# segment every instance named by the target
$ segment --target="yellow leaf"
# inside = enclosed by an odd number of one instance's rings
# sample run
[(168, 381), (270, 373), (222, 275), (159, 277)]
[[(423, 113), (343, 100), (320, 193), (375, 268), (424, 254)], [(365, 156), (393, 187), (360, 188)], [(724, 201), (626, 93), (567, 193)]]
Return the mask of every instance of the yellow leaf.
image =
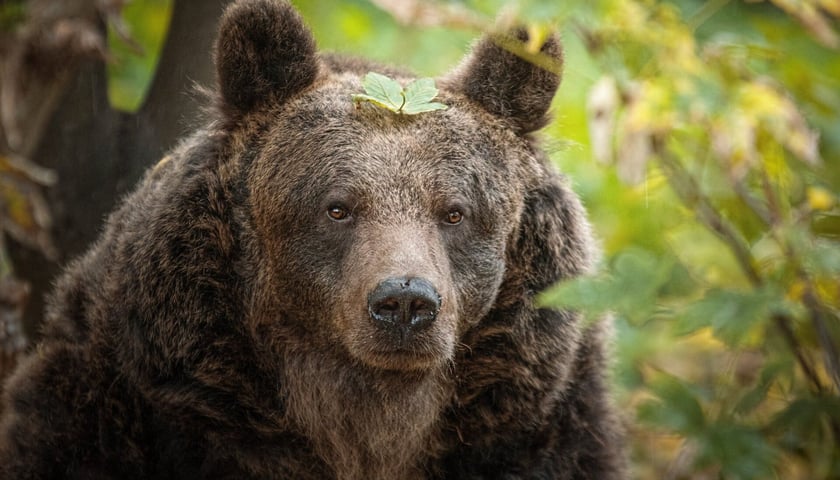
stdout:
[(838, 285), (837, 279), (832, 277), (823, 277), (817, 277), (815, 281), (816, 293), (822, 302), (835, 308), (837, 308), (840, 304), (840, 285)]
[(546, 25), (533, 23), (528, 25), (527, 29), (528, 33), (528, 41), (525, 49), (530, 53), (535, 54), (539, 53), (549, 36), (550, 30)]
[(763, 117), (786, 116), (787, 110), (791, 107), (779, 93), (767, 84), (756, 82), (752, 82), (744, 85), (739, 92), (738, 104), (746, 113), (761, 118)]
[(817, 0), (820, 7), (828, 12), (832, 15), (836, 17), (840, 18), (840, 3), (836, 0)]
[(795, 301), (801, 301), (803, 297), (805, 290), (805, 284), (801, 281), (795, 281), (789, 288), (786, 293), (786, 297), (790, 300)]
[(829, 210), (835, 205), (836, 200), (832, 193), (821, 187), (812, 186), (808, 187), (806, 192), (808, 205), (812, 210), (819, 211)]

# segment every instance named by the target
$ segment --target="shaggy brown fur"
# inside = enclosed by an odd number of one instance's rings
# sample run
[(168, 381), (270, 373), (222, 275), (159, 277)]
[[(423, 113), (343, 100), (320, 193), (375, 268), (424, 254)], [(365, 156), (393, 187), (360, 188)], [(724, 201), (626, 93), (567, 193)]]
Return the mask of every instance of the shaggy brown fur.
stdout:
[[(42, 341), (5, 386), (5, 414), (0, 425), (0, 478), (155, 478), (440, 479), (445, 478), (616, 479), (623, 473), (620, 441), (604, 388), (603, 324), (583, 329), (576, 314), (535, 307), (534, 295), (554, 282), (581, 274), (591, 266), (593, 244), (580, 202), (549, 165), (529, 134), (542, 124), (559, 79), (483, 39), (462, 66), (438, 82), (447, 110), (412, 116), (397, 115), (371, 105), (354, 106), (350, 95), (361, 92), (361, 76), (372, 69), (409, 81), (410, 75), (361, 61), (317, 55), (311, 35), (288, 4), (273, 0), (246, 0), (230, 6), (223, 19), (216, 52), (219, 90), (216, 118), (155, 167), (112, 216), (100, 240), (69, 268), (55, 290)], [(560, 44), (552, 38), (542, 50), (560, 59)]]

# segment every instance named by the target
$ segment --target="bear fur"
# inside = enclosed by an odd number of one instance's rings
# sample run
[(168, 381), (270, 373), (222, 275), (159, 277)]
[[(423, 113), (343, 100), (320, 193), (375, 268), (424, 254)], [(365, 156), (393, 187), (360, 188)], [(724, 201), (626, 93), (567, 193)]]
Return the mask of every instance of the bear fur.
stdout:
[[(490, 35), (481, 40), (461, 66), (437, 81), (445, 110), (410, 116), (351, 101), (367, 71), (377, 71), (409, 83), (411, 74), (359, 60), (319, 54), (309, 31), (289, 4), (276, 0), (244, 0), (229, 6), (222, 20), (215, 55), (218, 86), (211, 120), (152, 169), (109, 219), (103, 233), (87, 254), (70, 265), (56, 286), (40, 341), (4, 386), (4, 415), (0, 424), (0, 479), (292, 478), (297, 479), (614, 479), (624, 477), (621, 437), (605, 388), (605, 323), (584, 326), (576, 313), (535, 306), (535, 293), (590, 269), (596, 253), (581, 203), (536, 144), (532, 133), (542, 126), (560, 78), (500, 48)], [(560, 64), (560, 41), (551, 37), (541, 51)]]

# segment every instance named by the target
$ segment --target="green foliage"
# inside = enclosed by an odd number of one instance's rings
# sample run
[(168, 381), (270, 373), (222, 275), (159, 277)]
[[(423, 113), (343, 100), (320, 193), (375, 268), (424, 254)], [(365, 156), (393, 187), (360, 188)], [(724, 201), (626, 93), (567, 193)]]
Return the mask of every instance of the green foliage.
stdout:
[[(428, 75), (441, 74), (457, 62), (478, 32), (524, 22), (535, 40), (524, 49), (533, 52), (550, 28), (560, 28), (565, 48), (565, 74), (555, 105), (556, 119), (543, 133), (553, 159), (576, 183), (607, 253), (600, 273), (558, 285), (541, 295), (542, 304), (575, 308), (592, 317), (612, 311), (616, 324), (615, 393), (628, 421), (634, 478), (815, 479), (840, 478), (840, 365), (837, 358), (840, 335), (840, 65), (837, 28), (840, 11), (833, 0), (774, 0), (765, 3), (683, 0), (518, 0), (404, 1), (390, 14), (363, 0), (294, 1), (314, 31), (320, 47), (412, 67)], [(410, 111), (409, 98), (431, 103), (433, 84), (402, 87), (391, 79), (366, 81), (364, 98), (394, 111)], [(127, 16), (132, 32), (150, 28), (151, 17)], [(147, 70), (130, 75), (135, 91), (149, 74)], [(376, 1), (387, 8), (396, 2)]]
[[(577, 22), (588, 55), (600, 64), (601, 78), (590, 90), (587, 119), (593, 157), (613, 166), (629, 192), (644, 190), (644, 210), (637, 210), (638, 196), (622, 203), (597, 198), (624, 196), (607, 187), (588, 197), (598, 231), (605, 235), (611, 259), (599, 275), (562, 284), (544, 294), (544, 302), (580, 309), (592, 316), (611, 309), (619, 320), (619, 394), (637, 407), (634, 452), (639, 477), (659, 478), (666, 472), (679, 478), (711, 473), (724, 478), (834, 478), (840, 475), (840, 424), (835, 413), (840, 382), (837, 348), (840, 341), (837, 206), (838, 113), (840, 60), (823, 27), (789, 17), (770, 7), (717, 2), (705, 5), (692, 14), (688, 2), (650, 3), (628, 1), (598, 1), (594, 6), (600, 13)], [(600, 210), (619, 206), (635, 215), (599, 223)], [(610, 242), (610, 232), (631, 228), (637, 221), (642, 228), (619, 242)], [(689, 273), (679, 288), (669, 290), (671, 270)], [(658, 441), (644, 443), (650, 436), (647, 424), (663, 433)], [(649, 209), (669, 214), (650, 220)], [(840, 12), (817, 8), (820, 15), (836, 15)], [(683, 440), (676, 445), (668, 440), (674, 433)], [(606, 175), (584, 171), (583, 178)], [(587, 170), (570, 163), (566, 170)], [(783, 38), (768, 26), (787, 32)], [(742, 19), (733, 26), (727, 18)], [(606, 138), (607, 145), (593, 143)]]
[(145, 97), (157, 67), (157, 61), (164, 43), (172, 10), (172, 0), (135, 0), (127, 3), (122, 11), (124, 24), (108, 26), (108, 47), (111, 58), (108, 64), (108, 94), (111, 104), (118, 109), (131, 112), (136, 111), (141, 105)]
[(696, 397), (687, 386), (674, 377), (662, 375), (648, 385), (658, 399), (643, 403), (638, 410), (639, 419), (657, 426), (684, 434), (692, 434), (702, 431), (706, 426), (706, 418)]
[(0, 33), (13, 31), (17, 26), (25, 20), (25, 6), (23, 0), (10, 0), (0, 4)]
[(421, 78), (413, 81), (404, 88), (395, 80), (383, 75), (371, 71), (364, 78), (363, 84), (366, 94), (354, 94), (352, 98), (357, 105), (363, 102), (369, 102), (377, 106), (399, 114), (413, 115), (448, 108), (444, 104), (430, 101), (437, 97), (438, 91), (432, 78)]
[[(770, 286), (744, 292), (715, 288), (707, 292), (703, 298), (687, 305), (675, 322), (678, 333), (683, 334), (691, 333), (704, 328), (710, 328), (715, 336), (731, 346), (736, 347), (745, 343), (749, 334), (769, 320), (774, 309), (780, 302), (781, 294)], [(759, 338), (764, 332), (758, 332)]]
[(615, 256), (610, 264), (609, 271), (596, 276), (578, 278), (558, 285), (548, 290), (539, 296), (539, 301), (542, 306), (560, 305), (581, 310), (592, 318), (611, 311), (621, 312), (625, 318), (633, 324), (639, 324), (648, 320), (657, 310), (656, 299), (677, 294), (690, 287), (692, 280), (675, 260), (662, 261), (646, 251), (637, 249), (629, 249)]

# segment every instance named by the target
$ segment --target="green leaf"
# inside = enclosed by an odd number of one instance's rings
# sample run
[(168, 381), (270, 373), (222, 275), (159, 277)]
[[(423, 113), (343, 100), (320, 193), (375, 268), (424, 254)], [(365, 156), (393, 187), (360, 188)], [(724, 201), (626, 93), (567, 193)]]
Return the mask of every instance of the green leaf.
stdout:
[(416, 80), (408, 85), (404, 90), (405, 102), (400, 112), (411, 115), (429, 111), (439, 110), (448, 108), (444, 104), (436, 102), (430, 102), (438, 95), (438, 90), (435, 85), (434, 80), (430, 78), (422, 78)]
[(770, 424), (770, 428), (781, 433), (792, 434), (804, 438), (812, 436), (822, 439), (823, 431), (819, 427), (826, 421), (840, 422), (840, 398), (828, 396), (807, 398), (801, 397), (793, 401), (783, 410), (776, 415)]
[[(805, 268), (810, 272), (826, 275), (836, 275), (840, 274), (840, 245), (835, 241), (817, 238), (809, 242), (803, 241), (799, 250), (802, 254)], [(840, 216), (836, 217), (838, 231), (840, 231)]]
[(791, 367), (789, 362), (778, 362), (765, 367), (762, 372), (759, 380), (753, 389), (750, 390), (740, 398), (734, 408), (735, 413), (742, 415), (746, 415), (752, 412), (765, 400), (770, 389), (780, 374), (781, 373), (790, 369)]
[(726, 423), (711, 424), (699, 437), (700, 447), (699, 460), (700, 465), (710, 465), (719, 464), (725, 474), (722, 478), (746, 479), (773, 478), (773, 470), (772, 466), (778, 454), (777, 450), (763, 437), (760, 431), (745, 425), (737, 425)]
[(366, 94), (354, 94), (352, 98), (355, 103), (370, 102), (377, 106), (399, 114), (413, 115), (430, 111), (445, 109), (448, 107), (441, 103), (431, 101), (437, 96), (438, 92), (433, 79), (429, 78), (418, 79), (409, 84), (404, 90), (396, 80), (374, 72), (370, 72), (365, 77), (363, 84)]
[(601, 276), (583, 276), (559, 284), (540, 294), (537, 298), (537, 305), (543, 307), (563, 307), (581, 310), (591, 315), (597, 315), (607, 311), (612, 307), (613, 295), (611, 295), (611, 283), (609, 278)]
[(781, 307), (782, 297), (775, 288), (768, 287), (757, 290), (744, 292), (720, 289), (712, 289), (700, 300), (689, 306), (680, 317), (677, 327), (679, 334), (688, 334), (705, 327), (711, 327), (716, 337), (730, 345), (736, 346), (742, 343), (755, 326), (761, 322), (769, 319), (772, 311)]
[(398, 110), (395, 110), (392, 104), (385, 103), (378, 98), (369, 95), (363, 94), (354, 94), (352, 97), (353, 102), (358, 104), (365, 101), (372, 103), (377, 106), (394, 112), (398, 112)]
[(638, 415), (640, 419), (653, 425), (684, 434), (696, 434), (704, 428), (706, 423), (705, 416), (700, 404), (693, 392), (682, 382), (678, 378), (664, 374), (649, 385), (659, 399), (640, 404)]
[[(364, 100), (370, 101), (382, 107), (398, 113), (405, 102), (402, 86), (398, 82), (386, 76), (373, 72), (369, 72), (364, 79), (363, 84), (366, 94)], [(360, 96), (356, 95), (353, 100)]]
[(633, 322), (638, 323), (647, 320), (655, 310), (660, 293), (673, 276), (675, 262), (670, 258), (661, 259), (644, 250), (636, 249), (627, 249), (619, 254), (613, 261), (608, 275), (586, 276), (560, 283), (538, 296), (538, 304), (542, 306), (564, 307), (580, 310), (591, 317), (607, 311), (618, 312)]

